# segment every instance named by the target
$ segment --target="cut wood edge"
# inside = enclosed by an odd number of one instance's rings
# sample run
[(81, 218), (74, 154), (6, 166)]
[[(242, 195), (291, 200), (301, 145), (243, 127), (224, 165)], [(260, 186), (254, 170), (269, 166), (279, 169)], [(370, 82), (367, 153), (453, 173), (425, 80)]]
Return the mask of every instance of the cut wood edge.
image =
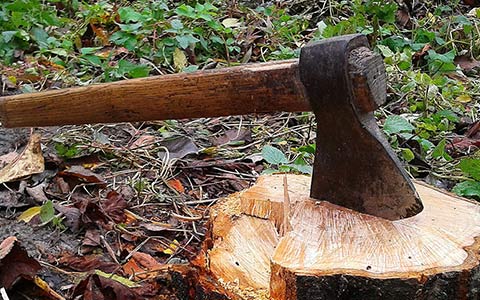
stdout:
[[(284, 222), (284, 175), (261, 176), (253, 187), (228, 197), (211, 210), (211, 239), (207, 254), (209, 263), (206, 267), (213, 277), (240, 299), (310, 299), (310, 290), (326, 296), (317, 299), (331, 299), (335, 288), (349, 292), (348, 284), (363, 285), (359, 290), (372, 297), (379, 297), (376, 291), (392, 297), (426, 293), (445, 292), (460, 295), (472, 295), (472, 285), (480, 285), (479, 263), (480, 259), (480, 206), (476, 203), (435, 189), (419, 182), (414, 183), (425, 207), (420, 214), (406, 219), (391, 221), (360, 213), (323, 201), (316, 201), (308, 197), (310, 182), (309, 176), (288, 175), (287, 185), (290, 207), (289, 222), (293, 228), (281, 238), (279, 233)], [(449, 283), (442, 287), (437, 287), (440, 281)], [(341, 289), (338, 282), (345, 282)], [(433, 292), (427, 289), (436, 286)], [(455, 282), (454, 288), (449, 282)]]

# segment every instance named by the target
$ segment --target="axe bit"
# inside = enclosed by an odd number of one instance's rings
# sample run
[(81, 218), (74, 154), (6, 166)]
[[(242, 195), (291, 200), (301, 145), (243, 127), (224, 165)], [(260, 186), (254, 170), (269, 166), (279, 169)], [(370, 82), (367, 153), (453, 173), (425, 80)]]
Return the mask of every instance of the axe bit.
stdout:
[(422, 205), (406, 173), (377, 126), (372, 111), (385, 101), (386, 89), (385, 70), (380, 56), (369, 51), (367, 39), (360, 35), (350, 35), (324, 40), (302, 48), (300, 60), (291, 60), (188, 73), (159, 76), (29, 94), (0, 97), (0, 122), (7, 127), (23, 127), (94, 123), (107, 123), (221, 116), (280, 111), (302, 111), (313, 110), (317, 119), (317, 145), (311, 191), (312, 198), (328, 201), (361, 212), (393, 220), (412, 216), (422, 210)]
[(366, 37), (362, 35), (348, 35), (325, 40), (308, 45), (302, 49), (299, 62), (300, 78), (304, 86), (312, 109), (317, 120), (316, 152), (314, 162), (311, 190), (311, 198), (323, 200), (361, 212), (392, 220), (413, 216), (422, 210), (423, 206), (411, 181), (376, 124), (373, 111), (386, 101), (386, 78), (384, 65), (381, 56), (370, 51)]

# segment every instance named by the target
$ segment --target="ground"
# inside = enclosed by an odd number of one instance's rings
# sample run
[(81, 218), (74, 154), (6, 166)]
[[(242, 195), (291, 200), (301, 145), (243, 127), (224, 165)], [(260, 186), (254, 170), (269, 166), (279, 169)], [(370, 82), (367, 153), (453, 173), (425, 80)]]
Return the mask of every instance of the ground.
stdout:
[[(243, 63), (296, 58), (299, 48), (309, 41), (346, 33), (359, 32), (367, 34), (374, 50), (383, 55), (389, 77), (388, 104), (376, 112), (377, 119), (410, 174), (431, 184), (476, 199), (480, 196), (480, 181), (478, 151), (480, 146), (479, 99), (480, 10), (469, 4), (459, 2), (327, 1), (287, 1), (251, 3), (215, 1), (199, 4), (195, 1), (117, 1), (113, 4), (105, 1), (52, 1), (18, 0), (0, 3), (2, 95), (30, 92), (133, 78), (232, 66)], [(316, 123), (311, 113), (273, 114), (187, 120), (171, 120), (126, 124), (92, 125), (26, 129), (0, 129), (0, 179), (0, 241), (14, 235), (33, 260), (14, 277), (16, 283), (6, 287), (11, 299), (58, 298), (48, 288), (36, 289), (33, 284), (38, 262), (38, 276), (47, 282), (52, 290), (67, 298), (83, 295), (84, 299), (137, 297), (141, 299), (159, 296), (183, 299), (173, 272), (165, 271), (165, 264), (185, 265), (200, 252), (210, 207), (223, 197), (249, 187), (261, 173), (279, 172), (311, 173)], [(0, 248), (0, 264), (5, 271), (7, 256), (16, 254), (7, 244)], [(5, 171), (8, 166), (16, 172), (23, 171), (23, 177)], [(41, 147), (41, 155), (35, 155), (35, 147)], [(124, 288), (128, 284), (141, 286), (131, 289)], [(34, 143), (36, 133), (40, 135), (40, 142)]]

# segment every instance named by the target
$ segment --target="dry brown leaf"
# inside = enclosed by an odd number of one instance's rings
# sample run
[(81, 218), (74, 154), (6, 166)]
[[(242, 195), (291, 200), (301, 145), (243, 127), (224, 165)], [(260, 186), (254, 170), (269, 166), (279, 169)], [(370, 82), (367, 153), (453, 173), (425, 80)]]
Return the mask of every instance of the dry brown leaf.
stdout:
[(138, 280), (150, 278), (155, 278), (157, 275), (157, 271), (164, 269), (164, 265), (159, 263), (157, 260), (148, 254), (140, 252), (135, 252), (125, 265), (124, 263), (123, 267), (122, 267), (125, 273), (131, 276), (134, 276), (134, 280)]
[(467, 72), (471, 71), (471, 70), (480, 68), (480, 61), (477, 60), (468, 56), (459, 56), (454, 59), (455, 64), (459, 65), (461, 69)]
[(84, 167), (76, 165), (77, 166), (73, 166), (68, 169), (58, 173), (58, 175), (65, 177), (77, 178), (83, 181), (88, 183), (97, 184), (103, 187), (106, 183), (103, 177), (102, 176), (84, 168)]
[(0, 247), (0, 286), (9, 289), (21, 278), (32, 281), (36, 275), (37, 272), (41, 269), (41, 265), (34, 259), (30, 257), (26, 251), (15, 237), (11, 236), (1, 242)]
[(175, 179), (170, 179), (172, 180), (168, 180), (167, 183), (168, 185), (179, 193), (185, 193), (185, 189), (183, 185), (180, 181), (181, 180)]
[(129, 149), (134, 149), (141, 148), (150, 149), (155, 145), (153, 145), (158, 138), (154, 136), (150, 135), (142, 135), (129, 146)]
[(41, 138), (40, 134), (32, 134), (29, 142), (26, 147), (20, 155), (13, 161), (5, 166), (0, 172), (0, 183), (14, 181), (23, 177), (43, 172), (45, 168), (44, 163), (44, 158), (42, 154), (40, 142)]

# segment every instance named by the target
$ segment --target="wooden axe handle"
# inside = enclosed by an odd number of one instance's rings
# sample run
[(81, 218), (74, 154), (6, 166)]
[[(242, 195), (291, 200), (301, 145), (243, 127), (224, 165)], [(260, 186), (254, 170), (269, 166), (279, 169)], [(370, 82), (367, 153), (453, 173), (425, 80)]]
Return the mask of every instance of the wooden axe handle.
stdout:
[(209, 117), (281, 111), (297, 112), (310, 110), (310, 106), (306, 98), (303, 86), (299, 78), (298, 60), (288, 60), (197, 72), (158, 76), (80, 87), (55, 90), (37, 93), (0, 97), (0, 121), (4, 127), (24, 127), (95, 123), (107, 123)]

